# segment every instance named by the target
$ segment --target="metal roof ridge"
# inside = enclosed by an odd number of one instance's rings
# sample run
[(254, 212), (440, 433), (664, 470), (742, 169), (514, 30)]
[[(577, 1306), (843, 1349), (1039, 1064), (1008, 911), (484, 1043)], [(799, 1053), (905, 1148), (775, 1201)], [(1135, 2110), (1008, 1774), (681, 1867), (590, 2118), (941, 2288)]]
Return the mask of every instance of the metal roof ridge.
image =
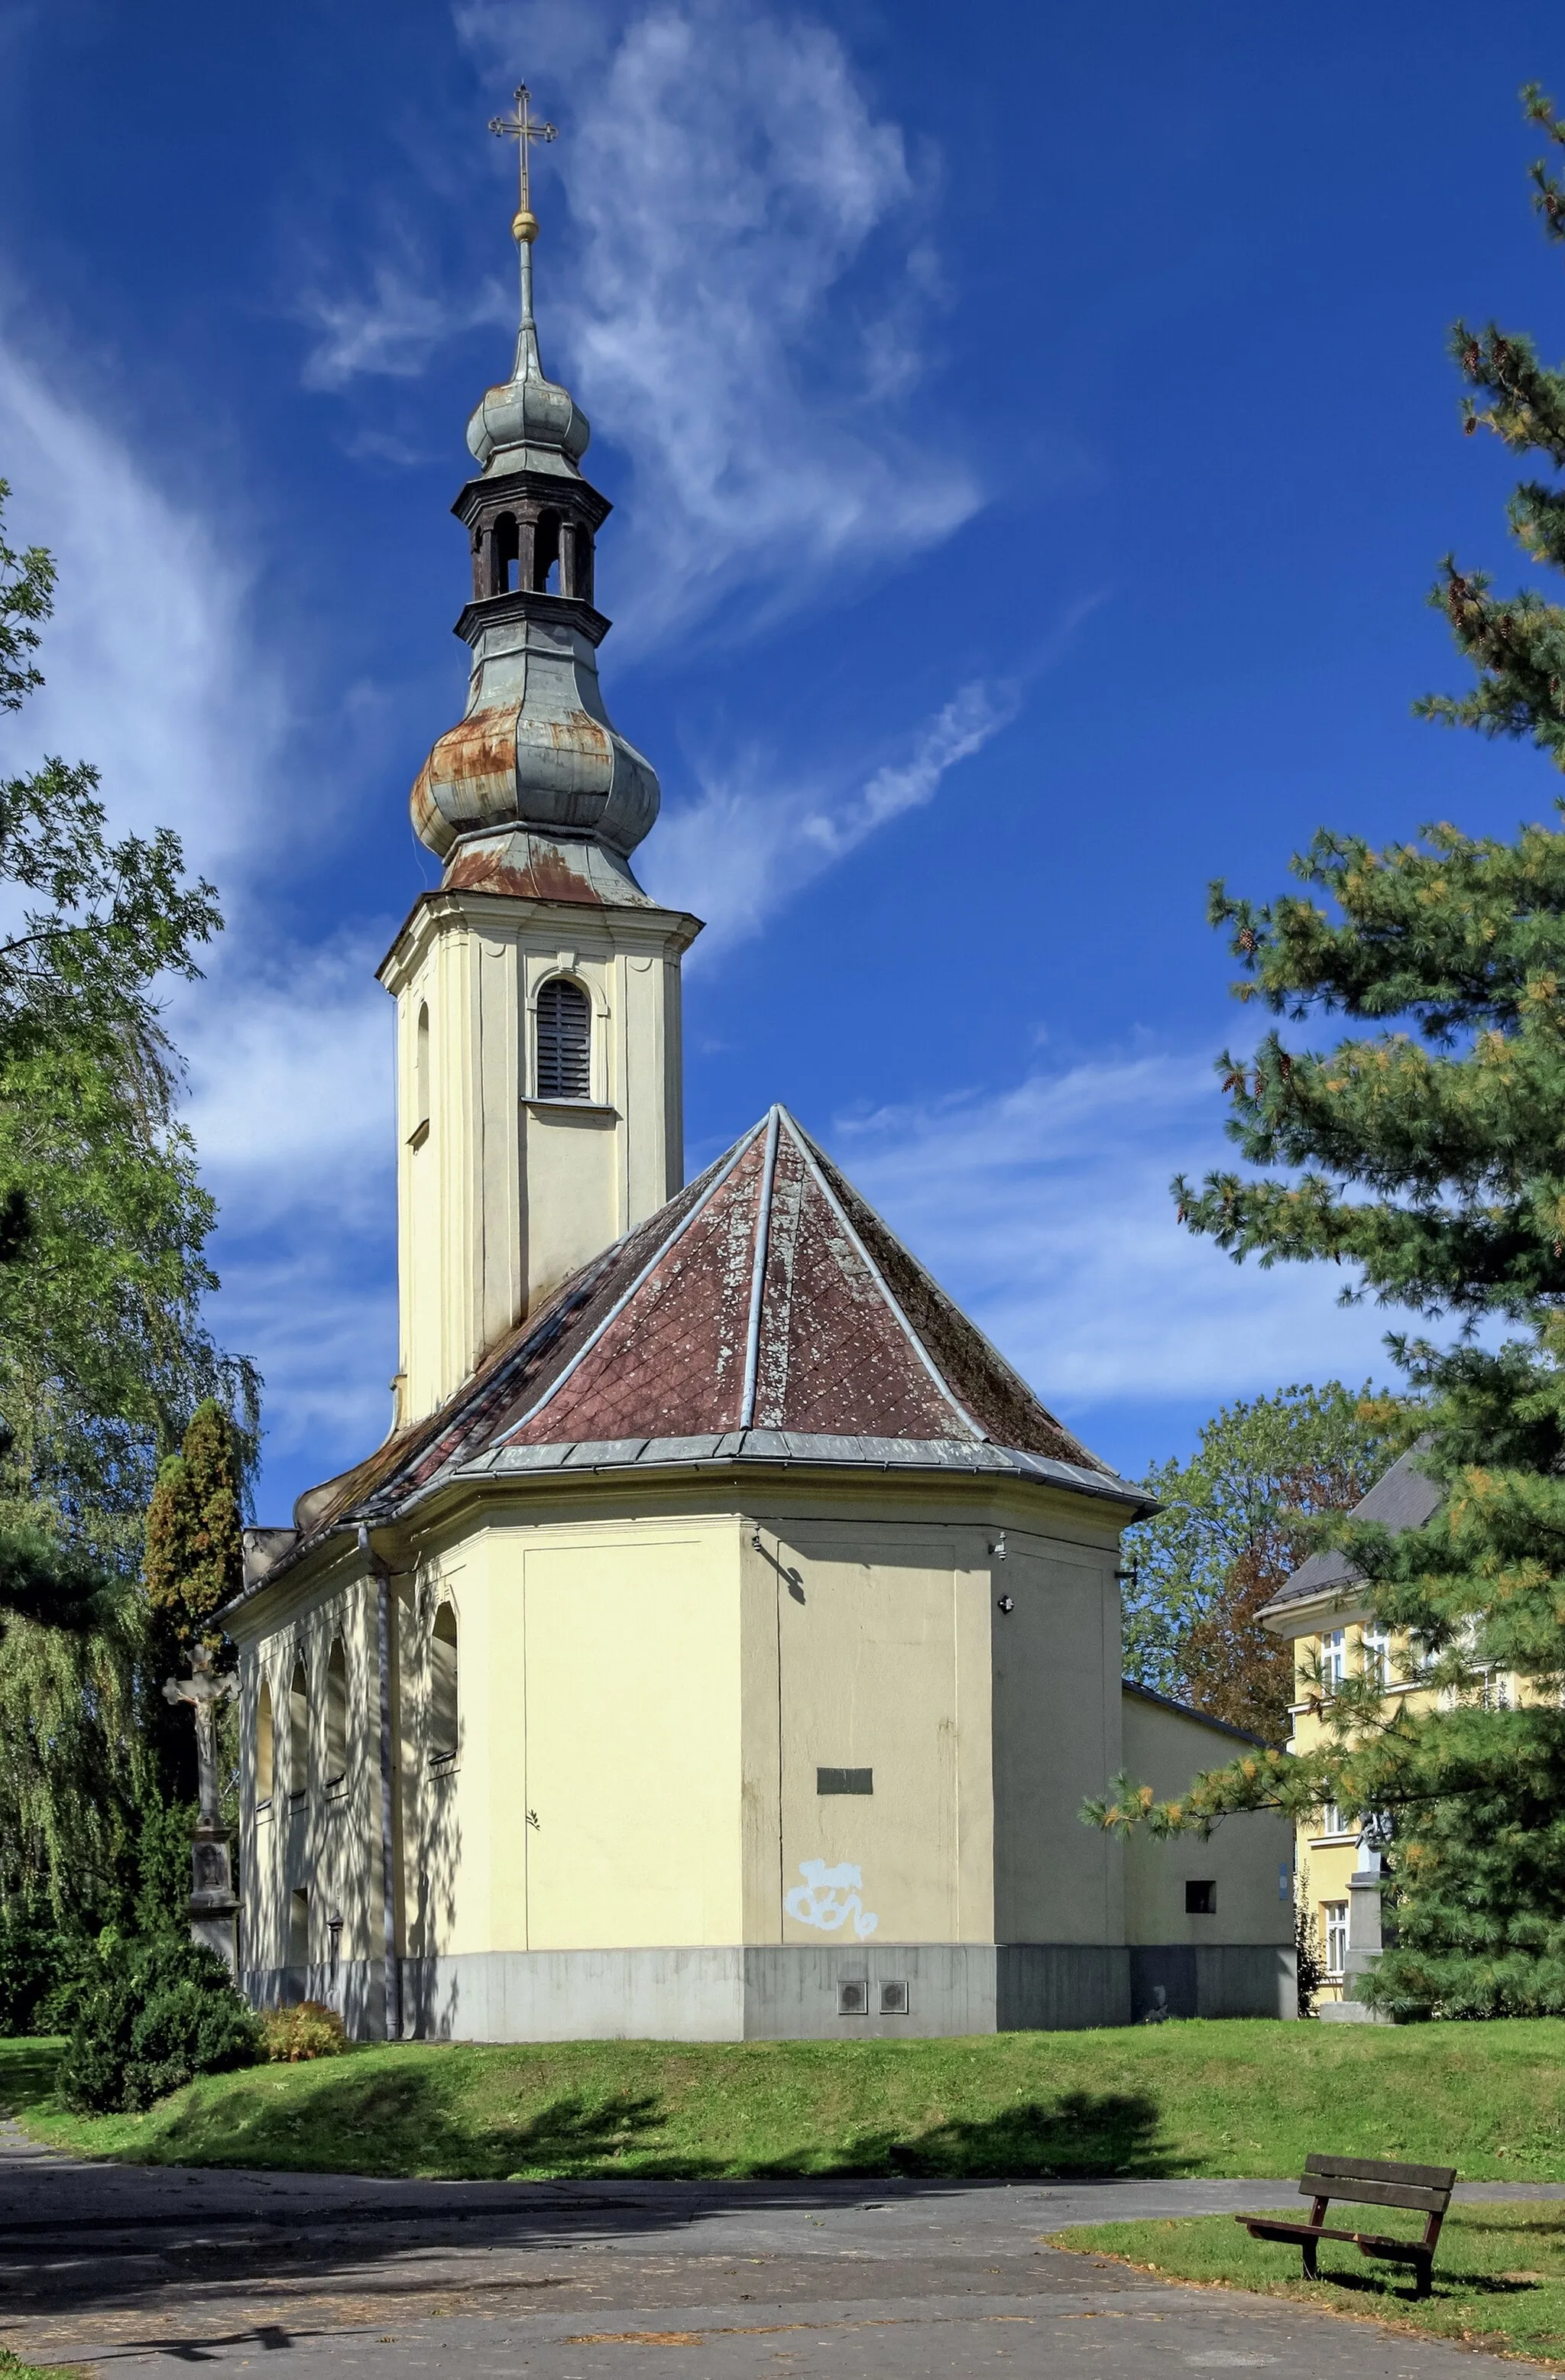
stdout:
[(531, 1407), (491, 1442), (495, 1448), (506, 1445), (547, 1406), (601, 1340), (663, 1259), (730, 1178), (763, 1126), (758, 1122), (734, 1146), (706, 1191), (694, 1203), (576, 1352)]
[(776, 1111), (789, 1129), (808, 1172), (859, 1257), (916, 1354), (946, 1402), (977, 1440), (987, 1442), (989, 1435), (958, 1401), (819, 1166), (807, 1135), (784, 1107)]
[(741, 1431), (753, 1427), (758, 1379), (759, 1346), (771, 1213), (782, 1108), (774, 1102), (767, 1117), (767, 1135), (758, 1212), (746, 1338), (746, 1359), (739, 1422)]

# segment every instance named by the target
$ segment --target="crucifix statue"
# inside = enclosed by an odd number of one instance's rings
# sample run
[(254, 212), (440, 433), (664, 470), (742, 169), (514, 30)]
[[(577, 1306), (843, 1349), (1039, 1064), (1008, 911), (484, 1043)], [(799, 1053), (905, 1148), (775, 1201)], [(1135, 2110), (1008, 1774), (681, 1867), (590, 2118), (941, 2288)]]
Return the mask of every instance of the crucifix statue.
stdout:
[(532, 322), (531, 243), (537, 238), (540, 225), (530, 207), (530, 147), (534, 141), (552, 142), (557, 137), (557, 128), (552, 123), (536, 121), (530, 115), (530, 92), (524, 83), (515, 90), (513, 115), (491, 119), (489, 128), (492, 135), (513, 138), (517, 141), (519, 205), (511, 227), (518, 248), (521, 285), (521, 319), (524, 328)]
[(237, 1692), (237, 1680), (232, 1676), (219, 1677), (213, 1672), (212, 1649), (202, 1643), (192, 1652), (191, 1676), (186, 1680), (167, 1679), (162, 1691), (171, 1706), (184, 1702), (193, 1706), (197, 1742), (200, 1809), (199, 1826), (201, 1831), (217, 1830), (221, 1826), (217, 1794), (216, 1756), (216, 1722), (218, 1710)]

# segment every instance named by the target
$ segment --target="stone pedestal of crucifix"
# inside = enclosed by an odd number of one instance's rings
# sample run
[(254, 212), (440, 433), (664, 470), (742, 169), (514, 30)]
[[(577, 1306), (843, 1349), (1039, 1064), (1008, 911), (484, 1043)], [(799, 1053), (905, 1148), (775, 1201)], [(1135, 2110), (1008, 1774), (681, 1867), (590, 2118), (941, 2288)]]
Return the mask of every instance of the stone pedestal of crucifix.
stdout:
[(192, 1846), (192, 1889), (188, 1910), (193, 1940), (219, 1953), (237, 1976), (238, 1899), (233, 1888), (231, 1857), (232, 1831), (221, 1824), (216, 1771), (216, 1723), (218, 1710), (238, 1691), (237, 1679), (214, 1674), (210, 1648), (199, 1645), (192, 1656), (192, 1674), (188, 1680), (165, 1680), (163, 1695), (171, 1704), (187, 1703), (192, 1706), (197, 1738), (200, 1812)]

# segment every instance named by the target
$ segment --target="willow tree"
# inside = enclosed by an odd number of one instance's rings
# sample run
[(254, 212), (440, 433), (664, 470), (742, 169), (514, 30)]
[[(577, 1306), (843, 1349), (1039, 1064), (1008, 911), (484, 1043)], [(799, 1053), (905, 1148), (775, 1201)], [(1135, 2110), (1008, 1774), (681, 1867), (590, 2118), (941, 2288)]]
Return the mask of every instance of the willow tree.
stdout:
[[(1431, 1691), (1383, 1701), (1372, 1677), (1324, 1691), (1326, 1736), (1308, 1758), (1263, 1752), (1204, 1777), (1182, 1803), (1162, 1805), (1124, 1783), (1088, 1815), (1110, 1827), (1204, 1828), (1229, 1812), (1274, 1805), (1304, 1817), (1324, 1803), (1387, 1816), (1398, 1936), (1373, 1985), (1386, 2001), (1462, 2013), (1565, 2010), (1565, 834), (1557, 823), (1530, 823), (1510, 840), (1471, 837), (1447, 823), (1378, 850), (1356, 836), (1322, 832), (1292, 866), (1304, 889), (1258, 905), (1214, 886), (1209, 909), (1243, 970), (1236, 996), (1293, 1026), (1338, 1016), (1360, 1028), (1318, 1049), (1273, 1026), (1255, 1051), (1220, 1060), (1232, 1137), (1248, 1167), (1173, 1184), (1182, 1220), (1242, 1260), (1327, 1262), (1345, 1269), (1348, 1297), (1371, 1295), (1447, 1332), (1392, 1339), (1430, 1440), (1420, 1460), (1447, 1492), (1429, 1525), (1395, 1537), (1358, 1524), (1329, 1530), (1361, 1572), (1374, 1618), (1409, 1641), (1408, 1671)], [(1483, 574), (1447, 557), (1434, 596), (1475, 677), (1467, 693), (1429, 697), (1417, 707), (1431, 721), (1530, 742), (1565, 771), (1565, 608), (1532, 589), (1502, 597)], [(1457, 324), (1451, 350), (1467, 385), (1463, 419), (1556, 473), (1565, 468), (1565, 372), (1546, 367), (1524, 335)], [(1530, 563), (1565, 567), (1565, 486), (1530, 475), (1510, 498), (1510, 523)], [(1547, 161), (1533, 168), (1535, 201), (1548, 237), (1565, 239), (1565, 188)], [(1565, 144), (1552, 104), (1533, 86), (1523, 104), (1556, 149)], [(1523, 1682), (1514, 1707), (1499, 1707), (1486, 1682), (1498, 1672)]]

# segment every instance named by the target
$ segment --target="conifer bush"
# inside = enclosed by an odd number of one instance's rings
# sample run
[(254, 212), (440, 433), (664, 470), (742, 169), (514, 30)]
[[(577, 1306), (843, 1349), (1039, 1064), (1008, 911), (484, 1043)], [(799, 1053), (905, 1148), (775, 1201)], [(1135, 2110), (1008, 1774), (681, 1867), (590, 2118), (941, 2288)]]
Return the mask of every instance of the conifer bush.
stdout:
[(201, 2074), (254, 2064), (262, 2054), (261, 2026), (232, 1984), (228, 1969), (218, 1956), (191, 1941), (170, 1935), (134, 1943), (111, 1932), (99, 1938), (92, 1974), (81, 1991), (78, 2012), (57, 2074), (55, 2090), (66, 2107), (83, 2114), (140, 2112)]

